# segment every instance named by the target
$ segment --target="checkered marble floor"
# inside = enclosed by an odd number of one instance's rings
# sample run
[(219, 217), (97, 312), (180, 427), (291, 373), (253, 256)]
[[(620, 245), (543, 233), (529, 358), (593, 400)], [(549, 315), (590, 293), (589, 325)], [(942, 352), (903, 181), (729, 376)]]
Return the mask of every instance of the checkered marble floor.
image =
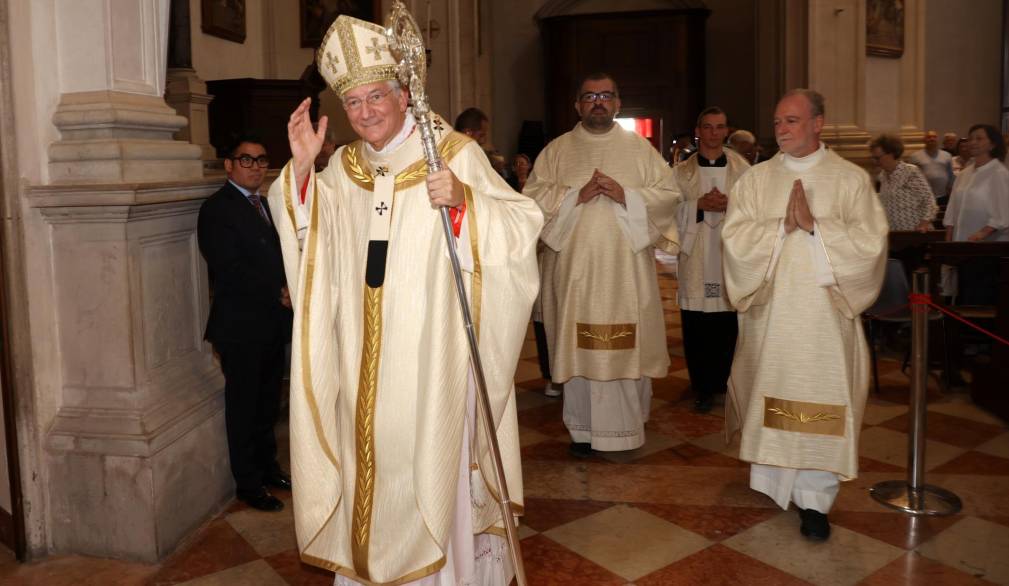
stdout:
[[(574, 460), (566, 451), (570, 440), (561, 421), (562, 401), (544, 397), (531, 330), (516, 375), (523, 456), (526, 512), (520, 534), (529, 583), (538, 586), (725, 584), (923, 585), (1009, 583), (1009, 430), (1005, 423), (973, 406), (967, 396), (930, 390), (927, 441), (927, 481), (955, 492), (963, 500), (964, 510), (954, 517), (914, 518), (885, 509), (870, 498), (867, 489), (878, 481), (905, 478), (909, 382), (896, 362), (880, 362), (881, 392), (869, 398), (861, 440), (860, 478), (843, 484), (830, 518), (834, 529), (829, 541), (814, 545), (799, 536), (797, 512), (780, 510), (766, 497), (749, 489), (747, 464), (737, 459), (738, 443), (725, 444), (721, 406), (708, 415), (693, 414), (675, 301), (676, 284), (669, 258), (659, 258), (659, 267), (673, 365), (667, 378), (653, 382), (654, 395), (646, 445), (632, 452), (596, 455), (586, 460)], [(0, 558), (0, 584), (46, 584), (329, 585), (333, 575), (299, 563), (289, 506), (281, 513), (262, 513), (235, 503), (157, 567), (78, 557), (59, 557), (23, 566)]]

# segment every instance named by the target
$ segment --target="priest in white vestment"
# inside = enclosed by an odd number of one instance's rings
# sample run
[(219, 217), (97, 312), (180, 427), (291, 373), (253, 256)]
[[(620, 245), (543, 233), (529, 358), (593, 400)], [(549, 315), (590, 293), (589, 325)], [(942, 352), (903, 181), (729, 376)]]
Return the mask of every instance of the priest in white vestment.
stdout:
[(775, 133), (781, 152), (769, 161), (752, 167), (731, 191), (723, 231), (725, 284), (730, 300), (739, 314), (739, 336), (732, 368), (726, 412), (727, 432), (742, 430), (740, 458), (751, 463), (751, 487), (768, 495), (785, 510), (792, 501), (800, 509), (802, 535), (817, 541), (829, 538), (828, 514), (842, 480), (853, 480), (858, 474), (858, 440), (867, 393), (870, 363), (859, 314), (873, 303), (881, 287), (886, 259), (888, 223), (866, 172), (824, 147), (819, 138), (824, 122), (823, 96), (810, 90), (792, 90), (779, 102), (774, 116)]
[(616, 451), (639, 448), (645, 441), (644, 424), (648, 420), (652, 378), (666, 376), (669, 362), (654, 256), (655, 245), (675, 254), (677, 243), (674, 208), (679, 198), (668, 166), (648, 141), (613, 122), (621, 104), (615, 81), (605, 74), (593, 74), (583, 81), (574, 104), (582, 120), (573, 130), (550, 142), (538, 157), (523, 193), (536, 200), (548, 220), (541, 237), (546, 246), (541, 259), (543, 318), (547, 332), (552, 382), (564, 384), (564, 421), (572, 437), (572, 453), (577, 456), (590, 456), (591, 450)]
[(699, 139), (698, 150), (685, 161), (675, 166), (673, 174), (683, 199), (677, 207), (677, 221), (681, 242), (677, 266), (677, 300), (680, 310), (684, 354), (695, 400), (694, 410), (705, 414), (712, 409), (715, 396), (726, 392), (737, 335), (737, 318), (728, 301), (723, 283), (721, 231), (730, 191), (738, 179), (750, 166), (743, 156), (724, 146), (728, 129), (726, 112), (717, 107), (708, 107), (698, 117), (695, 134)]
[(295, 315), (291, 377), (290, 420), (295, 525), (301, 560), (336, 572), (336, 584), (507, 585), (512, 575), (485, 432), (476, 422), (470, 358), (438, 208), (449, 206), (472, 309), (514, 514), (522, 514), (522, 485), (513, 379), (538, 283), (535, 247), (543, 216), (534, 203), (511, 190), (492, 168), (479, 146), (436, 115), (433, 128), (446, 170), (428, 175), (419, 135), (380, 26), (343, 16), (335, 21), (317, 54), (319, 69), (341, 99), (350, 124), (361, 139), (340, 149), (324, 172), (316, 174), (312, 164), (323, 142), (328, 119), (323, 117), (313, 132), (306, 99), (292, 115), (287, 129), (293, 157), (270, 190), (269, 202), (277, 220)]

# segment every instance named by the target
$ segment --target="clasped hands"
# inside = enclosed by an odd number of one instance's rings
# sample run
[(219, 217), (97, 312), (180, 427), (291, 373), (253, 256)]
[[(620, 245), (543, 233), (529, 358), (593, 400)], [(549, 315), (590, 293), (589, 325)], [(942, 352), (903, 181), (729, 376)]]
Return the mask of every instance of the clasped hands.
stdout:
[(709, 192), (697, 200), (697, 209), (707, 212), (725, 212), (727, 208), (728, 196), (720, 191), (717, 187), (713, 187)]
[(604, 195), (619, 204), (626, 205), (625, 194), (624, 190), (620, 184), (610, 177), (595, 169), (593, 175), (589, 180), (579, 191), (577, 204), (587, 203), (599, 195)]
[(792, 233), (797, 227), (807, 232), (812, 233), (815, 219), (811, 213), (802, 183), (800, 179), (796, 179), (793, 184), (786, 210), (784, 218), (784, 227), (786, 233)]

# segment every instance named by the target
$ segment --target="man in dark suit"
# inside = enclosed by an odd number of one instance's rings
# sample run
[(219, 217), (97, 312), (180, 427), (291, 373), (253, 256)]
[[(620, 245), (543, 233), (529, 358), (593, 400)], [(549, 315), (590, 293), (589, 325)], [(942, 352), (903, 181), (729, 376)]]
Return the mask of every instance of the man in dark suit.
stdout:
[(199, 247), (207, 263), (213, 296), (205, 337), (219, 354), (225, 379), (226, 423), (230, 460), (238, 498), (259, 510), (276, 511), (283, 509), (283, 503), (269, 492), (267, 487), (291, 490), (290, 478), (277, 464), (274, 428), (278, 415), (280, 390), (285, 360), (285, 345), (290, 340), (292, 315), (279, 240), (267, 206), (258, 194), (269, 164), (265, 148), (253, 137), (241, 137), (228, 152), (224, 163), (229, 181), (202, 205), (198, 220)]

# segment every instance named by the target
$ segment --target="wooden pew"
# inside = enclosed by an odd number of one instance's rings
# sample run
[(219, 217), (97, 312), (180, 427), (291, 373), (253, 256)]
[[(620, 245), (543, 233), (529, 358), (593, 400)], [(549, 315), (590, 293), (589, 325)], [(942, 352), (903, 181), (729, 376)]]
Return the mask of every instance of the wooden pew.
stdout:
[(935, 242), (941, 242), (945, 240), (945, 230), (930, 230), (924, 233), (916, 231), (893, 231), (889, 233), (889, 257), (901, 260), (910, 279), (910, 275), (917, 268), (927, 266), (926, 258), (928, 245)]
[[(1005, 339), (1009, 339), (1009, 242), (936, 242), (928, 245), (928, 258), (932, 299), (941, 300), (939, 289), (941, 265), (960, 265), (966, 261), (983, 257), (997, 259), (997, 300), (995, 305), (963, 307), (957, 311), (965, 318)], [(1009, 421), (1009, 367), (1009, 347), (989, 338), (992, 344), (991, 360), (986, 364), (974, 364), (972, 369), (973, 377), (971, 388), (972, 399), (978, 405)], [(966, 327), (950, 318), (949, 327), (954, 331), (967, 332)], [(952, 354), (959, 359), (959, 352), (955, 347)]]

